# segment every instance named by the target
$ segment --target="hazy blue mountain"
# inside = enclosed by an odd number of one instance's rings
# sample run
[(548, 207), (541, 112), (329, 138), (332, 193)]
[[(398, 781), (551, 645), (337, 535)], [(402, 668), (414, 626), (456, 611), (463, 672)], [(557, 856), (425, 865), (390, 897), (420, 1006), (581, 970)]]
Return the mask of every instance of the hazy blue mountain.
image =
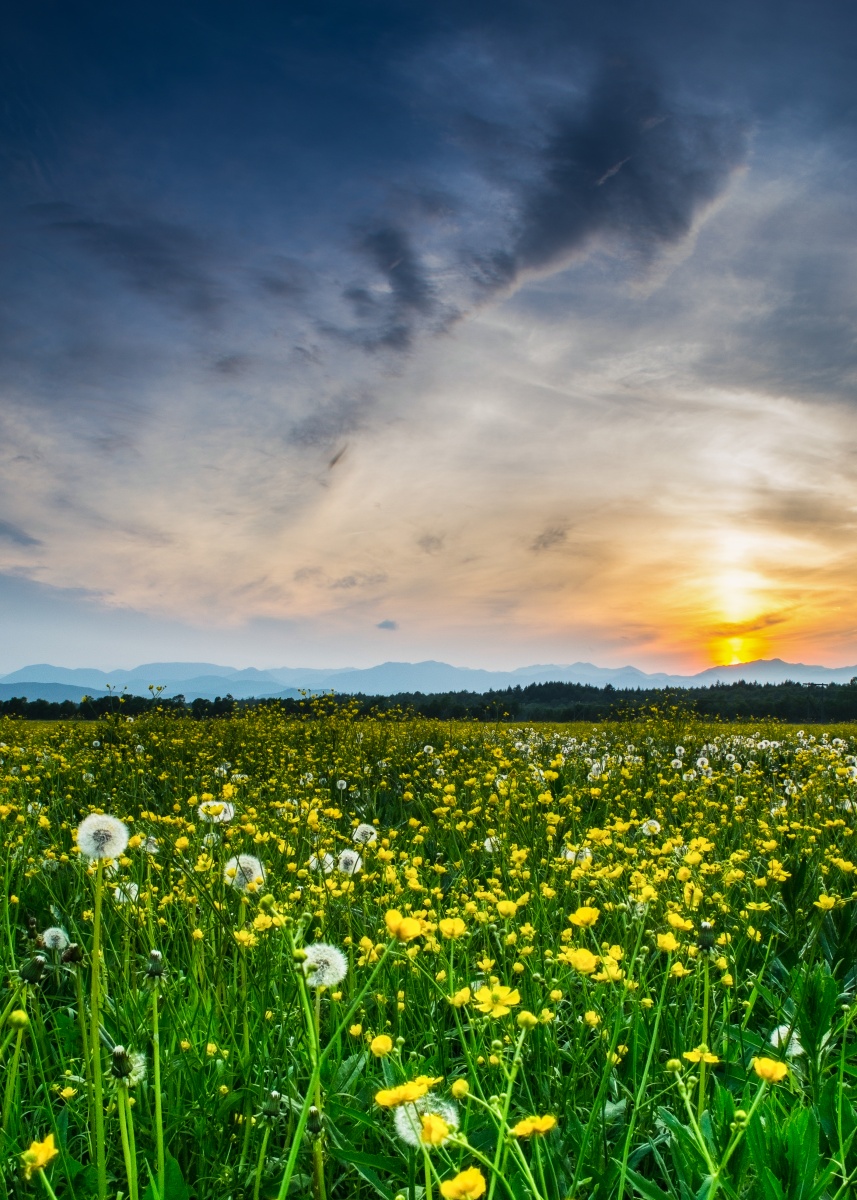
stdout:
[(23, 681), (19, 683), (0, 683), (0, 700), (4, 701), (14, 698), (23, 698), (29, 701), (36, 700), (45, 700), (50, 702), (59, 703), (69, 700), (78, 704), (84, 695), (95, 697), (108, 695), (106, 691), (67, 684)]
[(237, 698), (296, 695), (302, 690), (389, 695), (401, 692), (484, 691), (537, 682), (577, 682), (602, 687), (609, 683), (615, 688), (690, 687), (742, 680), (775, 683), (790, 680), (801, 682), (849, 682), (857, 673), (857, 666), (830, 668), (773, 659), (707, 669), (692, 676), (644, 672), (634, 667), (604, 668), (584, 661), (571, 664), (536, 664), (504, 672), (459, 667), (431, 660), (416, 663), (388, 662), (369, 668), (298, 668), (242, 669), (206, 663), (154, 663), (106, 672), (91, 668), (62, 668), (40, 663), (0, 677), (3, 694), (37, 697), (44, 686), (64, 685), (81, 694), (103, 694), (110, 687), (146, 696), (149, 684), (162, 687), (165, 697), (181, 693), (189, 700), (231, 695)]

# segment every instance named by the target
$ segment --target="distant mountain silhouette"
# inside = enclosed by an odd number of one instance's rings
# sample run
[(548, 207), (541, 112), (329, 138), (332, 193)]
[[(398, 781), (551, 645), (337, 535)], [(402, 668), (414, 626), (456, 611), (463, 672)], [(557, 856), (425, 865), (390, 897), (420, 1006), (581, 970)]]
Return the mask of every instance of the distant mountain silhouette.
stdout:
[[(296, 690), (335, 691), (344, 694), (385, 695), (420, 692), (428, 694), (452, 691), (482, 692), (532, 683), (551, 682), (585, 683), (600, 687), (610, 684), (616, 688), (698, 687), (741, 680), (752, 682), (846, 683), (857, 674), (857, 666), (830, 668), (772, 659), (711, 668), (690, 676), (643, 672), (635, 667), (605, 668), (586, 662), (567, 664), (536, 664), (509, 671), (494, 671), (459, 667), (431, 660), (416, 663), (388, 662), (369, 668), (299, 668), (241, 669), (210, 663), (189, 662), (148, 663), (127, 670), (103, 671), (93, 668), (66, 668), (43, 664), (30, 665), (0, 678), (0, 700), (19, 695), (28, 699), (79, 699), (80, 694), (103, 695), (111, 688), (137, 695), (147, 695), (149, 685), (162, 687), (165, 697), (181, 694), (188, 700), (230, 695), (236, 698), (295, 696)], [(69, 690), (63, 694), (47, 691), (61, 686)]]

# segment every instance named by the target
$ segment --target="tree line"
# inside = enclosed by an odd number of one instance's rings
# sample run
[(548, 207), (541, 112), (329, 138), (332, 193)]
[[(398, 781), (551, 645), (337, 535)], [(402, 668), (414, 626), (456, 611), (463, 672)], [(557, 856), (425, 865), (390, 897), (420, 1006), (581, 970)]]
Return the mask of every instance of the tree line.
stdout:
[[(536, 722), (601, 721), (629, 718), (654, 705), (675, 704), (700, 716), (730, 720), (777, 718), (787, 722), (826, 723), (857, 721), (857, 676), (847, 684), (784, 683), (764, 684), (741, 681), (696, 688), (622, 689), (564, 682), (530, 684), (485, 692), (403, 693), (392, 696), (331, 696), (333, 704), (349, 705), (359, 713), (416, 714), (442, 719), (468, 718), (486, 721)], [(311, 715), (311, 692), (301, 699), (236, 699), (229, 695), (212, 699), (198, 698), (188, 702), (182, 694), (174, 697), (117, 695), (60, 702), (14, 698), (0, 702), (0, 716), (47, 721), (74, 719), (95, 720), (110, 714), (132, 717), (158, 709), (201, 719), (223, 717), (256, 706), (276, 706), (289, 713)]]

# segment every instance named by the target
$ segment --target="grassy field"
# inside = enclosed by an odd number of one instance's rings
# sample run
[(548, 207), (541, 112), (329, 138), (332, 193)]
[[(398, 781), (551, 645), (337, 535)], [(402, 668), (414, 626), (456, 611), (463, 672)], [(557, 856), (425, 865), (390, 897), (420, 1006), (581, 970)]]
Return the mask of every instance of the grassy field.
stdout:
[(855, 826), (857, 803), (857, 729), (701, 724), (674, 711), (631, 723), (529, 728), (328, 713), (319, 701), (298, 718), (263, 709), (232, 720), (198, 722), (157, 713), (131, 722), (118, 714), (97, 724), (0, 722), (0, 869), (4, 873), (0, 950), (0, 1196), (206, 1200), (311, 1197), (321, 1200), (453, 1200), (724, 1199), (846, 1200), (857, 1184)]

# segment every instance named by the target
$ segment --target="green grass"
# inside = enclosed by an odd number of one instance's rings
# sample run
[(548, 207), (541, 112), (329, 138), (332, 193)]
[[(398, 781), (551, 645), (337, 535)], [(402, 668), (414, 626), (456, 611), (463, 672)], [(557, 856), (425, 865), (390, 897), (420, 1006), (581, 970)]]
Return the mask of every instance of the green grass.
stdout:
[[(676, 711), (622, 724), (513, 728), (329, 711), (318, 701), (297, 718), (262, 709), (230, 720), (198, 722), (158, 712), (132, 723), (117, 715), (98, 724), (0, 722), (0, 865), (5, 881), (0, 933), (1, 1195), (215, 1200), (485, 1197), (524, 1200), (747, 1198), (763, 1200), (846, 1200), (857, 1178), (854, 851), (857, 730), (702, 724)], [(131, 841), (116, 861), (87, 861), (76, 848), (76, 830), (90, 812), (112, 813), (126, 825)], [(322, 989), (305, 969), (305, 946), (330, 943), (345, 954), (344, 978)], [(239, 854), (260, 859), (265, 875), (244, 890), (224, 869)], [(52, 1133), (58, 1156), (26, 1179), (23, 1153)], [(417, 1106), (388, 1107), (375, 1096), (426, 1076)], [(364, 862), (351, 877), (321, 864), (353, 849)], [(788, 1068), (780, 1082), (759, 1078), (753, 1058), (767, 1058)], [(48, 948), (41, 936), (51, 926), (64, 930), (77, 952)], [(421, 1144), (425, 1105), (446, 1117), (426, 1124), (441, 1146)], [(358, 823), (377, 830), (373, 845), (352, 841)], [(198, 806), (211, 805), (230, 820), (204, 821)], [(393, 1048), (376, 1054), (371, 1042), (384, 1033)]]

